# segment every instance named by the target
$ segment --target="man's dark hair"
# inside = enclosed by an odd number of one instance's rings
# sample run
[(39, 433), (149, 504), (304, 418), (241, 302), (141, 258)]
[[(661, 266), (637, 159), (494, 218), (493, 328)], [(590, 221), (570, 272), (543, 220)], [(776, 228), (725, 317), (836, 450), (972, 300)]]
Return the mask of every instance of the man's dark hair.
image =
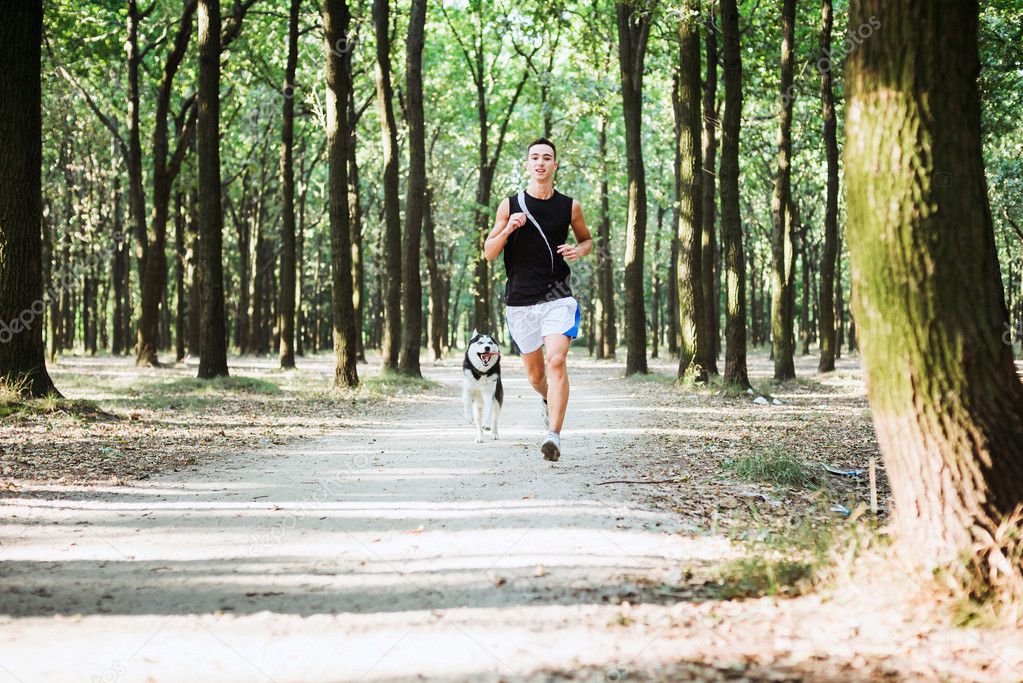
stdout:
[(544, 137), (539, 137), (530, 143), (527, 147), (527, 158), (532, 147), (538, 145), (549, 145), (554, 153), (555, 160), (557, 156), (556, 148), (553, 142), (548, 139)]

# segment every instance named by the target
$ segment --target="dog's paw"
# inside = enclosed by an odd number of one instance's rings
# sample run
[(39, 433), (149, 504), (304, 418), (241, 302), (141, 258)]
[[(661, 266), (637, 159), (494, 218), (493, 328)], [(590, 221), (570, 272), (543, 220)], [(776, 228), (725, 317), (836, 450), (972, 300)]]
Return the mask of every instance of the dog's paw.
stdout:
[(495, 441), (498, 440), (498, 433), (495, 431), (493, 431), (491, 436), (491, 440)]
[(477, 434), (475, 438), (475, 443), (480, 444), (484, 441), (483, 440), (482, 434)]

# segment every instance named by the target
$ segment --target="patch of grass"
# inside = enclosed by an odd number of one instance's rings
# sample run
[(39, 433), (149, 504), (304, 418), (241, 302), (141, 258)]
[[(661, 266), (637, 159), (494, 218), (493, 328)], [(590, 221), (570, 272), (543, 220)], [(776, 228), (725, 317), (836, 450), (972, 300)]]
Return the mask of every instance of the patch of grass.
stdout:
[(411, 377), (393, 372), (384, 372), (361, 380), (359, 387), (359, 393), (365, 397), (376, 398), (384, 398), (407, 394), (412, 394), (432, 390), (437, 388), (441, 385), (434, 381), (423, 378)]
[(723, 467), (742, 479), (751, 482), (764, 483), (801, 488), (819, 488), (823, 483), (823, 477), (817, 469), (809, 465), (798, 455), (777, 447), (770, 447), (762, 451), (744, 454), (725, 461)]
[(838, 576), (850, 576), (855, 559), (866, 547), (878, 544), (877, 533), (869, 523), (816, 524), (808, 520), (795, 526), (766, 531), (760, 540), (747, 543), (745, 556), (725, 563), (719, 567), (717, 574), (723, 596), (727, 598), (779, 595), (797, 596), (815, 590)]
[(117, 393), (127, 393), (126, 396), (105, 401), (109, 405), (127, 408), (137, 408), (153, 410), (180, 409), (200, 411), (214, 401), (219, 402), (229, 398), (264, 396), (276, 396), (282, 394), (282, 389), (277, 383), (268, 380), (243, 376), (230, 376), (204, 380), (193, 377), (181, 377), (169, 379), (149, 379)]
[(101, 409), (94, 401), (67, 399), (53, 394), (42, 398), (14, 401), (0, 400), (0, 420), (14, 415), (54, 415), (60, 413), (82, 419), (110, 419), (116, 417)]
[(252, 377), (240, 376), (227, 376), (207, 380), (193, 377), (182, 378), (167, 382), (152, 385), (151, 389), (161, 393), (182, 394), (214, 394), (235, 393), (277, 395), (282, 393), (280, 386), (272, 381)]
[(783, 594), (790, 595), (798, 595), (806, 592), (814, 575), (814, 566), (808, 561), (769, 558), (762, 555), (753, 555), (730, 561), (720, 569), (720, 579), (723, 584), (722, 593), (727, 600), (739, 597), (754, 597)]

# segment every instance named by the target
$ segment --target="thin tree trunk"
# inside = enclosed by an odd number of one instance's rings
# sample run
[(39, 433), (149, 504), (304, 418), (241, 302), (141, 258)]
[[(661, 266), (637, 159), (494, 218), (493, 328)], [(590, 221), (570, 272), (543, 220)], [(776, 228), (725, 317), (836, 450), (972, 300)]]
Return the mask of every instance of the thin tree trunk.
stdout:
[(799, 241), (799, 249), (801, 265), (801, 287), (802, 291), (800, 313), (800, 329), (801, 355), (809, 355), (811, 339), (810, 312), (810, 300), (812, 296), (812, 286), (813, 278), (811, 270), (811, 260), (808, 246), (806, 242), (806, 233), (803, 229)]
[(598, 125), (598, 155), (600, 159), (601, 171), (599, 182), (600, 208), (600, 216), (596, 238), (597, 254), (598, 289), (597, 326), (599, 330), (600, 346), (595, 354), (597, 358), (615, 359), (617, 343), (615, 302), (614, 295), (614, 285), (613, 254), (611, 248), (611, 232), (607, 162), (607, 117), (601, 114)]
[(199, 0), (199, 70), (197, 142), (199, 181), (199, 259), (201, 312), (199, 333), (200, 349), (199, 378), (211, 378), (228, 375), (222, 250), (223, 214), (221, 202), (221, 189), (219, 136), (221, 32), (220, 0)]
[(176, 305), (175, 326), (175, 353), (176, 361), (180, 362), (185, 358), (186, 352), (187, 323), (188, 317), (185, 283), (187, 266), (186, 223), (184, 192), (180, 190), (176, 193), (175, 212), (175, 280)]
[(286, 369), (295, 368), (296, 269), (296, 226), (295, 203), (294, 148), (294, 124), (295, 74), (297, 65), (300, 10), (302, 0), (291, 0), (289, 18), (287, 58), (283, 91), (281, 149), (281, 177), (282, 215), (280, 270), (280, 294), (278, 328), (280, 337), (279, 352), (280, 367)]
[(646, 321), (644, 297), (644, 256), (647, 214), (645, 174), (642, 152), (642, 80), (646, 48), (651, 24), (650, 14), (641, 12), (633, 4), (619, 2), (616, 7), (621, 85), (626, 138), (628, 190), (625, 266), (625, 307), (627, 347), (626, 375), (648, 372), (646, 353)]
[(349, 207), (348, 202), (348, 169), (350, 133), (348, 129), (347, 105), (352, 90), (351, 67), (351, 51), (338, 49), (339, 44), (347, 46), (351, 15), (346, 0), (323, 0), (322, 11), (325, 47), (327, 99), (327, 134), (329, 175), (328, 196), (331, 243), (332, 318), (335, 359), (334, 387), (356, 387), (359, 381), (357, 372), (355, 312), (353, 301), (352, 263)]
[(739, 141), (742, 107), (742, 70), (738, 11), (735, 0), (721, 0), (721, 27), (723, 46), (724, 107), (722, 130), (720, 173), (721, 227), (726, 275), (726, 354), (724, 379), (726, 383), (736, 384), (745, 389), (749, 387), (746, 359), (746, 317), (745, 264), (740, 213), (739, 174)]
[(661, 327), (661, 319), (660, 315), (661, 299), (660, 255), (664, 218), (668, 208), (658, 205), (657, 210), (656, 228), (654, 238), (654, 250), (651, 265), (651, 311), (649, 316), (651, 337), (650, 352), (650, 358), (658, 358)]
[(393, 109), (393, 95), (391, 82), (389, 0), (374, 0), (372, 13), (376, 39), (376, 94), (383, 148), (383, 195), (385, 219), (384, 263), (385, 279), (385, 289), (383, 299), (384, 321), (384, 333), (382, 341), (382, 369), (386, 371), (398, 369), (401, 340), (402, 241), (399, 208), (399, 168), (396, 124)]
[(349, 132), (348, 157), (348, 201), (350, 216), (350, 237), (353, 285), (353, 304), (355, 313), (356, 337), (356, 356), (358, 361), (362, 362), (366, 360), (363, 328), (364, 324), (365, 279), (363, 251), (363, 213), (361, 203), (359, 169), (356, 153), (357, 145), (357, 125), (359, 116), (355, 109), (354, 92), (352, 92), (348, 104), (348, 128)]
[(130, 258), (127, 236), (124, 232), (121, 193), (120, 174), (115, 171), (113, 185), (111, 192), (111, 202), (113, 206), (113, 227), (114, 237), (112, 263), (113, 309), (113, 326), (110, 351), (112, 355), (120, 355), (127, 352), (128, 342), (127, 334), (130, 329), (130, 303), (128, 294)]
[(144, 279), (146, 250), (148, 244), (142, 150), (141, 145), (139, 70), (141, 66), (141, 59), (139, 47), (139, 24), (142, 18), (138, 8), (137, 0), (128, 0), (125, 49), (127, 53), (125, 62), (128, 74), (127, 157), (129, 214), (136, 243), (137, 266), (140, 280)]
[(703, 162), (702, 213), (703, 227), (701, 240), (702, 248), (702, 283), (705, 303), (704, 312), (707, 319), (706, 330), (710, 343), (707, 350), (706, 369), (709, 375), (718, 375), (717, 359), (719, 348), (720, 330), (719, 277), (716, 266), (718, 251), (716, 224), (716, 192), (717, 122), (716, 117), (718, 56), (717, 47), (717, 29), (715, 22), (714, 3), (708, 3), (708, 14), (704, 32), (707, 67), (703, 93)]
[(872, 27), (873, 33), (850, 53), (846, 80), (849, 90), (845, 160), (849, 244), (852, 263), (855, 321), (859, 327), (870, 405), (895, 504), (895, 528), (903, 557), (927, 567), (961, 565), (962, 552), (972, 558), (973, 580), (1000, 591), (1017, 605), (1023, 596), (1023, 574), (1018, 555), (1023, 499), (1023, 390), (1009, 346), (1001, 340), (1007, 321), (982, 157), (977, 2), (936, 3), (925, 0), (853, 2), (849, 25)]
[(833, 23), (832, 0), (822, 0), (822, 25), (820, 35), (820, 48), (821, 56), (817, 64), (822, 78), (820, 89), (823, 108), (823, 130), (827, 167), (827, 179), (824, 230), (824, 249), (820, 275), (820, 357), (818, 367), (818, 372), (829, 372), (835, 370), (836, 346), (835, 316), (840, 302), (839, 288), (835, 288), (838, 241), (838, 201), (839, 185), (837, 127), (832, 80), (832, 70), (838, 66), (831, 61), (831, 35)]
[(421, 239), (427, 180), (423, 99), (422, 60), (427, 0), (412, 0), (408, 29), (406, 75), (407, 89), (406, 108), (409, 148), (409, 164), (405, 218), (406, 224), (403, 242), (402, 309), (401, 349), (398, 366), (399, 373), (421, 378), (420, 355), (422, 331)]
[(679, 259), (676, 277), (678, 286), (681, 340), (677, 378), (689, 377), (698, 382), (707, 382), (712, 345), (707, 335), (702, 261), (703, 249), (702, 189), (703, 175), (701, 136), (703, 123), (701, 111), (701, 81), (700, 36), (697, 28), (698, 6), (694, 0), (683, 6), (684, 17), (678, 28), (679, 52), (679, 76), (674, 96), (677, 137), (676, 172), (679, 211), (677, 229)]
[(43, 8), (41, 0), (26, 0), (8, 6), (0, 30), (0, 156), (0, 177), (5, 178), (0, 188), (0, 378), (25, 396), (38, 397), (58, 393), (46, 369), (43, 335), (44, 322), (41, 171), (42, 165), (41, 52)]
[(424, 253), (426, 261), (430, 290), (429, 319), (428, 323), (430, 342), (435, 361), (442, 359), (446, 326), (444, 318), (445, 296), (445, 290), (441, 275), (437, 257), (437, 248), (435, 234), (435, 226), (433, 216), (433, 189), (428, 185), (426, 189), (424, 208), (423, 227), (425, 246)]
[(790, 275), (793, 252), (791, 218), (788, 214), (791, 191), (791, 160), (792, 150), (791, 129), (793, 102), (795, 98), (795, 89), (793, 85), (794, 67), (794, 28), (796, 4), (795, 0), (784, 0), (782, 11), (781, 80), (781, 103), (778, 151), (778, 166), (772, 200), (772, 295), (771, 323), (775, 381), (795, 378), (793, 353), (794, 349), (792, 307), (793, 294)]
[[(159, 329), (162, 303), (166, 293), (168, 276), (166, 259), (167, 239), (167, 224), (169, 219), (172, 184), (179, 171), (185, 147), (180, 141), (172, 156), (170, 149), (168, 128), (170, 100), (177, 71), (185, 55), (192, 32), (192, 21), (196, 6), (195, 0), (188, 0), (185, 4), (171, 51), (164, 66), (157, 94), (154, 121), (152, 154), (153, 160), (153, 214), (150, 234), (146, 235), (145, 262), (140, 274), (141, 300), (136, 352), (136, 364), (147, 366), (158, 366)], [(190, 136), (192, 125), (189, 120), (181, 132), (182, 136)]]
[(834, 307), (836, 320), (835, 343), (834, 349), (836, 361), (841, 357), (841, 350), (844, 342), (845, 308), (843, 293), (842, 270), (842, 233), (840, 230), (837, 235), (836, 244), (836, 264), (834, 297)]

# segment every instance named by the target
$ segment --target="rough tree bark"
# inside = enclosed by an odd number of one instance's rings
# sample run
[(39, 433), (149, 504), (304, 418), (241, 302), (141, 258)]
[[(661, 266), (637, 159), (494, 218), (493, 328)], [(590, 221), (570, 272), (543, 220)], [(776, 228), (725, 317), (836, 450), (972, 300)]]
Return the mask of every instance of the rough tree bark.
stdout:
[(750, 386), (747, 372), (745, 264), (740, 213), (739, 176), (739, 141), (742, 107), (742, 69), (737, 0), (721, 0), (721, 28), (723, 48), (724, 108), (722, 120), (722, 135), (720, 169), (721, 228), (726, 276), (726, 351), (724, 381), (745, 388)]
[(322, 9), (325, 51), (325, 72), (327, 91), (327, 134), (329, 174), (328, 203), (331, 239), (331, 291), (335, 365), (334, 386), (339, 387), (353, 387), (358, 386), (355, 314), (353, 299), (352, 263), (350, 236), (347, 169), (350, 134), (348, 128), (347, 105), (352, 89), (351, 66), (351, 51), (348, 47), (351, 15), (346, 0), (323, 0)]
[(837, 128), (832, 79), (833, 69), (839, 66), (831, 62), (831, 36), (833, 24), (832, 0), (822, 0), (822, 23), (820, 35), (820, 56), (817, 65), (821, 75), (820, 89), (823, 108), (823, 133), (827, 165), (827, 180), (824, 227), (824, 242), (823, 257), (820, 269), (819, 329), (820, 339), (820, 357), (818, 367), (819, 372), (834, 371), (836, 358), (835, 297), (836, 260), (838, 244), (838, 204), (839, 182)]
[(383, 299), (384, 331), (382, 342), (382, 369), (386, 371), (398, 369), (401, 340), (402, 241), (400, 220), (399, 171), (397, 132), (393, 107), (393, 92), (391, 82), (389, 0), (374, 0), (372, 12), (376, 41), (376, 97), (378, 114), (380, 121), (383, 150), (383, 195), (385, 219), (384, 261), (385, 287)]
[(41, 167), (42, 163), (41, 53), (43, 8), (41, 0), (27, 0), (8, 6), (0, 30), (0, 177), (3, 181), (0, 185), (0, 378), (26, 396), (38, 397), (57, 393), (46, 369), (43, 336), (45, 302), (43, 292)]
[(422, 60), (427, 0), (412, 0), (409, 22), (407, 44), (406, 79), (407, 84), (406, 113), (409, 147), (409, 163), (406, 204), (402, 283), (402, 339), (398, 370), (403, 374), (421, 378), (420, 351), (422, 336), (422, 321), (421, 242), (424, 206), (426, 195), (426, 160), (423, 97)]
[(791, 190), (791, 162), (792, 148), (791, 129), (793, 102), (795, 98), (795, 89), (793, 85), (794, 67), (794, 28), (796, 4), (795, 0), (784, 0), (782, 9), (781, 84), (777, 171), (772, 199), (772, 282), (771, 325), (775, 381), (795, 378), (794, 362), (792, 265), (794, 260), (791, 218), (788, 214)]
[(699, 12), (696, 2), (688, 1), (682, 8), (683, 16), (678, 29), (679, 51), (679, 77), (673, 95), (677, 135), (676, 169), (678, 202), (677, 238), (679, 245), (678, 271), (673, 274), (677, 281), (681, 338), (677, 376), (680, 380), (688, 376), (698, 382), (707, 382), (708, 376), (709, 348), (704, 307), (702, 256), (703, 252), (702, 188), (703, 176), (701, 137), (702, 133), (700, 36), (697, 27)]
[[(953, 565), (962, 550), (971, 553), (979, 580), (994, 588), (1006, 588), (1015, 601), (1023, 597), (1023, 577), (1019, 561), (1006, 558), (1004, 544), (1019, 543), (1019, 511), (1023, 501), (1023, 389), (1008, 345), (1001, 340), (1007, 322), (982, 156), (976, 0), (960, 2), (860, 0), (852, 3), (850, 25), (874, 29), (848, 57), (845, 167), (854, 310), (866, 369), (869, 400), (895, 504), (895, 525), (903, 556), (924, 566)], [(998, 527), (1015, 512), (1007, 530)]]
[(624, 282), (625, 286), (625, 321), (627, 345), (626, 375), (648, 372), (646, 353), (646, 320), (644, 296), (644, 256), (647, 214), (645, 172), (642, 154), (642, 80), (645, 55), (651, 24), (650, 12), (632, 2), (620, 2), (616, 4), (620, 73), (626, 141), (628, 192)]
[(716, 109), (718, 56), (717, 47), (717, 28), (715, 21), (714, 3), (708, 3), (708, 14), (705, 26), (706, 73), (703, 95), (703, 180), (702, 217), (703, 221), (701, 262), (702, 268), (702, 283), (705, 303), (704, 312), (707, 319), (706, 330), (710, 341), (706, 369), (710, 375), (718, 375), (717, 358), (720, 342), (720, 311), (717, 260), (718, 248), (716, 236), (716, 201), (717, 113)]
[(199, 179), (199, 226), (200, 324), (199, 336), (200, 348), (199, 378), (211, 378), (228, 375), (222, 251), (223, 214), (221, 200), (220, 154), (219, 145), (219, 101), (221, 38), (221, 16), (219, 0), (199, 0), (199, 82), (197, 98), (198, 115), (197, 126), (197, 148)]

